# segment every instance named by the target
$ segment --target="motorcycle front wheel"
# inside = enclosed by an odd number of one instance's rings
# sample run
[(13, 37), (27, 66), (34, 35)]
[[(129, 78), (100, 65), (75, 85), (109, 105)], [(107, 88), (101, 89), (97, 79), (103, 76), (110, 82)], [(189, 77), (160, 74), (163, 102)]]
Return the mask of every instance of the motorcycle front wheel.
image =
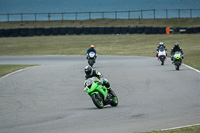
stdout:
[(118, 105), (118, 99), (114, 91), (112, 90), (110, 90), (111, 97), (112, 101), (110, 104), (112, 107), (113, 105), (113, 107)]
[(97, 108), (102, 109), (104, 105), (103, 103), (103, 99), (101, 98), (99, 94), (92, 94), (91, 97), (93, 102)]

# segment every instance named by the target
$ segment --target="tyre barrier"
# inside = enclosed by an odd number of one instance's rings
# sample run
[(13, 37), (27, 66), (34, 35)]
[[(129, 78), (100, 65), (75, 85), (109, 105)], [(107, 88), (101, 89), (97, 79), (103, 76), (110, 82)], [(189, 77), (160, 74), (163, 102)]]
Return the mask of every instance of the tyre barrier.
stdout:
[(92, 28), (86, 27), (81, 28), (83, 29), (83, 32), (82, 33), (86, 35), (91, 34), (91, 30), (90, 29)]
[(70, 35), (76, 34), (74, 33), (76, 32), (74, 27), (69, 27), (67, 28), (68, 30), (67, 34)]
[[(29, 36), (40, 36), (45, 35), (43, 36), (58, 35), (78, 35), (101, 34), (166, 34), (166, 27), (55, 27), (53, 28), (27, 28), (7, 29), (0, 29), (0, 37), (16, 37), (20, 36), (24, 37)], [(195, 34), (200, 33), (200, 27), (188, 27), (190, 28), (184, 27), (178, 27), (176, 28), (170, 28), (170, 33), (173, 34), (185, 34)]]
[(91, 34), (98, 34), (98, 27), (91, 27)]
[(37, 36), (41, 36), (44, 35), (44, 28), (36, 28), (36, 34)]
[(68, 32), (68, 28), (63, 28), (63, 27), (59, 29), (60, 31), (60, 35), (66, 35)]
[(150, 27), (145, 27), (144, 29), (144, 33), (147, 34), (152, 34), (152, 28)]
[(140, 34), (144, 33), (144, 27), (137, 27), (136, 30), (138, 34)]
[(16, 37), (20, 36), (20, 29), (12, 29), (11, 32), (12, 32), (11, 35), (12, 37)]
[[(83, 33), (83, 28), (79, 27), (78, 27), (76, 28), (75, 29), (76, 32), (74, 33), (77, 35), (81, 35)], [(86, 34), (89, 34), (89, 30), (84, 30), (85, 33), (86, 31)]]
[(51, 34), (54, 35), (60, 35), (60, 28), (58, 27), (54, 28), (51, 28)]
[(101, 34), (105, 34), (106, 32), (106, 31), (105, 27), (99, 27), (98, 29), (98, 33)]
[(21, 28), (20, 31), (20, 36), (24, 37), (27, 36), (28, 36), (27, 28)]
[(152, 34), (159, 34), (159, 27), (152, 27)]
[(28, 28), (27, 30), (28, 36), (32, 36), (36, 35), (36, 33), (35, 28)]
[(128, 34), (129, 32), (130, 27), (121, 27), (121, 34)]
[(45, 28), (44, 31), (44, 35), (47, 36), (51, 35), (51, 28)]

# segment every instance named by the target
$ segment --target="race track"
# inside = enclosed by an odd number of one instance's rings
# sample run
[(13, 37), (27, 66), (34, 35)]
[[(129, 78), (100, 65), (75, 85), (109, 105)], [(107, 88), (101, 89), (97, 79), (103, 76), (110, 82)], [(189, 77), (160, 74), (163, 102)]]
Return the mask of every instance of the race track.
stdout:
[(88, 64), (84, 56), (0, 56), (0, 64), (38, 64), (41, 66), (34, 66), (0, 78), (0, 133), (91, 133), (100, 133), (104, 132), (111, 133), (129, 133), (164, 129), (169, 128), (200, 123), (200, 73), (190, 69), (182, 65), (179, 71), (176, 71), (170, 60), (166, 61), (164, 66), (161, 66), (157, 59), (152, 57), (142, 57), (98, 56), (97, 61), (94, 68), (100, 71), (111, 83), (111, 87), (117, 94), (120, 104), (116, 107), (107, 106), (102, 109), (97, 109), (88, 95), (83, 91), (84, 73), (84, 67)]

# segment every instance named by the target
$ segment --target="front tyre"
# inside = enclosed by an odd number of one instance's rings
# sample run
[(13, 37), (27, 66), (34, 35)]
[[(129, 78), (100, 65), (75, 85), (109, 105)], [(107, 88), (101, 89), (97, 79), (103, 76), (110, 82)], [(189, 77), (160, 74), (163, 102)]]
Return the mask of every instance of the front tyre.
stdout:
[(179, 66), (176, 66), (176, 70), (179, 70)]
[(163, 62), (162, 60), (161, 65), (164, 65), (164, 61)]
[(91, 59), (89, 62), (88, 60), (88, 64), (92, 67), (93, 67), (94, 63)]
[(93, 102), (97, 108), (102, 109), (104, 105), (103, 103), (103, 99), (101, 98), (99, 94), (92, 94), (92, 96), (91, 97)]
[(113, 90), (110, 90), (111, 97), (110, 97), (112, 100), (110, 104), (112, 107), (113, 105), (113, 107), (118, 105), (118, 100), (117, 96)]

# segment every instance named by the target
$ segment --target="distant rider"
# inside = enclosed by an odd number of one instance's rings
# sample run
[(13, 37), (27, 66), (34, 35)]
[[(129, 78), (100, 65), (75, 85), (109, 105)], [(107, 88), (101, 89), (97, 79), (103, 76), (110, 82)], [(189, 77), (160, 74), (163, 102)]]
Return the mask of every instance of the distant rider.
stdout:
[(156, 57), (158, 57), (159, 49), (160, 47), (164, 47), (164, 48), (166, 52), (166, 57), (167, 55), (167, 49), (163, 42), (160, 42), (156, 50), (157, 54), (156, 53)]
[(171, 56), (171, 60), (173, 60), (173, 55), (176, 54), (174, 53), (178, 51), (181, 52), (182, 56), (182, 60), (184, 58), (184, 54), (183, 50), (179, 47), (179, 43), (175, 43), (173, 48), (172, 49), (170, 54)]
[(86, 57), (88, 60), (89, 54), (90, 52), (94, 52), (95, 54), (95, 59), (97, 57), (97, 53), (95, 49), (94, 50), (94, 45), (91, 45), (89, 49), (88, 49), (86, 53), (87, 57)]
[(88, 78), (97, 77), (99, 79), (99, 82), (102, 82), (100, 80), (103, 80), (102, 83), (103, 81), (103, 87), (104, 85), (107, 89), (109, 94), (111, 89), (110, 86), (110, 84), (107, 79), (104, 79), (101, 73), (96, 70), (95, 70), (91, 67), (90, 66), (86, 66), (85, 69), (85, 74), (86, 74), (85, 78), (87, 81)]

